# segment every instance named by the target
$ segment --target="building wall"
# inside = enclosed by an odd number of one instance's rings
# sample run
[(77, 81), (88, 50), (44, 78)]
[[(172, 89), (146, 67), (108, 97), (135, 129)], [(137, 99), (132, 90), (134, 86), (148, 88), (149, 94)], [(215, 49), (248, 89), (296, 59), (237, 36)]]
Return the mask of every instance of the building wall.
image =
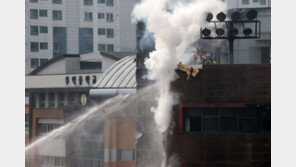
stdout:
[[(135, 167), (136, 165), (135, 157), (136, 143), (135, 139), (136, 129), (136, 118), (134, 117), (114, 117), (110, 118), (105, 118), (104, 129), (104, 148), (105, 152), (104, 157), (104, 166), (107, 167), (110, 165), (116, 167), (114, 166), (123, 167)], [(125, 159), (123, 160), (119, 158), (122, 154), (126, 154), (122, 152), (126, 152), (134, 154), (130, 158), (132, 158), (127, 160)]]
[[(66, 27), (66, 32), (61, 40), (65, 45), (65, 50), (67, 54), (79, 54), (79, 49), (83, 44), (80, 43), (79, 32), (79, 28), (93, 28), (93, 33), (92, 37), (93, 51), (98, 51), (98, 44), (110, 44), (114, 45), (114, 51), (136, 51), (136, 34), (135, 25), (131, 23), (130, 18), (131, 11), (136, 0), (120, 1), (114, 0), (114, 6), (108, 6), (105, 4), (98, 4), (96, 0), (93, 0), (93, 5), (84, 5), (84, 0), (72, 0), (70, 1), (62, 0), (62, 4), (53, 4), (51, 0), (45, 1), (38, 0), (38, 3), (34, 3), (27, 0), (25, 2), (26, 12), (25, 17), (26, 23), (25, 28), (26, 34), (25, 44), (26, 66), (26, 74), (27, 74), (36, 68), (31, 68), (31, 58), (44, 59), (49, 59), (53, 58), (53, 27)], [(48, 50), (40, 50), (37, 52), (30, 52), (30, 42), (48, 42)], [(30, 9), (41, 9), (47, 9), (47, 17), (38, 17), (38, 19), (30, 19)], [(30, 25), (37, 26), (39, 31), (40, 26), (48, 26), (48, 33), (44, 34), (44, 33), (36, 35), (30, 35)], [(109, 38), (105, 35), (98, 35), (98, 28), (110, 28), (114, 29), (114, 38)], [(52, 10), (62, 10), (62, 20), (52, 20)], [(92, 12), (92, 21), (84, 21), (84, 12)], [(113, 13), (113, 22), (106, 22), (107, 13)], [(104, 19), (98, 19), (98, 12), (106, 14), (105, 15)]]
[[(248, 7), (253, 8), (260, 8), (271, 7), (271, 0), (256, 0), (258, 1), (254, 0), (224, 0), (224, 2), (226, 2), (228, 8), (250, 8)], [(245, 2), (247, 3), (242, 3)], [(265, 5), (264, 3), (265, 1)]]
[(261, 35), (259, 39), (236, 39), (234, 42), (234, 63), (237, 64), (256, 64), (267, 63), (262, 61), (263, 54), (260, 52), (265, 48), (270, 50), (271, 46), (271, 8), (259, 8), (257, 9), (258, 13), (258, 19), (261, 23)]
[(245, 107), (252, 109), (262, 105), (268, 107), (259, 109), (257, 108), (256, 112), (267, 111), (271, 101), (270, 97), (270, 65), (206, 65), (197, 77), (187, 81), (185, 72), (177, 71), (179, 77), (172, 85), (172, 90), (180, 94), (179, 109), (175, 108), (173, 114), (173, 121), (176, 125), (169, 128), (174, 134), (168, 134), (166, 141), (167, 156), (177, 155), (180, 165), (185, 167), (202, 166), (221, 166), (234, 167), (245, 166), (249, 167), (254, 166), (259, 166), (261, 167), (270, 166), (271, 160), (271, 137), (270, 132), (234, 132), (230, 133), (222, 132), (183, 132), (183, 114), (180, 112), (185, 105), (192, 107), (197, 106), (202, 109), (220, 107), (230, 108)]

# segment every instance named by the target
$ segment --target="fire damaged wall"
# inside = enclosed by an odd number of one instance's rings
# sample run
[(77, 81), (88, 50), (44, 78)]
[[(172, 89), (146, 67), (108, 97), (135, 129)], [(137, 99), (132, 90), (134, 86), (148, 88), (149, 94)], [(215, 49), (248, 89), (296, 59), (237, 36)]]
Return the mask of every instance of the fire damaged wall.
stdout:
[[(180, 95), (179, 106), (174, 108), (172, 124), (166, 139), (166, 143), (167, 157), (173, 157), (177, 158), (179, 166), (188, 167), (194, 167), (198, 166), (207, 167), (262, 167), (271, 166), (271, 138), (270, 129), (266, 131), (266, 128), (260, 125), (266, 113), (270, 113), (271, 92), (270, 79), (270, 65), (261, 64), (257, 65), (205, 65), (203, 69), (196, 77), (187, 81), (185, 72), (176, 71), (179, 77), (176, 81), (172, 83), (172, 90)], [(253, 111), (258, 121), (246, 123), (251, 124), (256, 124), (256, 129), (251, 132), (247, 132), (241, 131), (240, 127), (236, 130), (232, 132), (225, 132), (221, 131), (220, 127), (218, 132), (203, 132), (203, 130), (196, 132), (191, 132), (185, 129), (185, 121), (182, 114), (182, 106), (198, 106), (202, 109), (206, 109), (207, 107), (219, 109), (219, 107), (227, 106), (228, 108), (241, 106), (246, 111)], [(236, 117), (245, 118), (238, 113)], [(217, 118), (221, 118), (218, 114)], [(270, 128), (270, 122), (268, 123)]]

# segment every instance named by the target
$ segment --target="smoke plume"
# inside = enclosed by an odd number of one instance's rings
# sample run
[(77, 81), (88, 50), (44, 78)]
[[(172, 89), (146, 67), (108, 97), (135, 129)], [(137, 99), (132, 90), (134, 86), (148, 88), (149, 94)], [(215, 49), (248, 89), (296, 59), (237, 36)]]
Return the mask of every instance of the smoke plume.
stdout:
[[(226, 9), (225, 4), (220, 0), (191, 0), (193, 1), (185, 0), (143, 0), (138, 4), (136, 5), (133, 11), (132, 16), (134, 22), (139, 21), (144, 21), (146, 25), (146, 30), (154, 34), (155, 44), (155, 51), (151, 52), (148, 59), (145, 60), (145, 65), (148, 70), (148, 78), (156, 81), (159, 91), (158, 103), (157, 107), (151, 109), (154, 114), (154, 118), (160, 132), (163, 133), (168, 129), (171, 118), (171, 109), (174, 102), (174, 98), (173, 94), (170, 90), (170, 84), (176, 77), (175, 70), (179, 62), (188, 63), (192, 55), (189, 50), (194, 50), (192, 45), (199, 38), (200, 28), (206, 26), (205, 15), (207, 12), (211, 11), (214, 15)], [(164, 166), (165, 162), (161, 164)]]

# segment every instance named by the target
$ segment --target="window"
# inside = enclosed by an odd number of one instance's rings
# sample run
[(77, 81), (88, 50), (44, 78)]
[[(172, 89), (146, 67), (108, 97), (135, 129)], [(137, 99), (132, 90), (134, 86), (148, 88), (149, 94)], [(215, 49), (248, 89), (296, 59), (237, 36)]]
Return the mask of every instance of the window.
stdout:
[(70, 92), (68, 95), (68, 103), (69, 105), (73, 105), (75, 102), (75, 92)]
[(101, 51), (105, 51), (106, 49), (106, 45), (104, 44), (98, 44), (98, 50)]
[(57, 4), (61, 4), (62, 2), (62, 0), (52, 0), (52, 3)]
[(135, 150), (118, 150), (118, 160), (121, 161), (131, 161), (135, 160)]
[(45, 93), (40, 93), (39, 96), (39, 108), (45, 108)]
[(53, 16), (53, 20), (62, 20), (62, 11), (57, 10), (53, 10), (52, 16), (53, 14), (52, 18)]
[(44, 64), (49, 60), (47, 59), (40, 59), (40, 66)]
[(97, 3), (102, 4), (106, 3), (105, 2), (105, 0), (97, 0)]
[(29, 126), (29, 114), (25, 114), (25, 127), (28, 128)]
[(112, 44), (107, 44), (107, 51), (114, 51), (114, 45)]
[(48, 29), (47, 26), (40, 26), (40, 33), (48, 33)]
[(202, 118), (202, 123), (203, 121), (202, 126), (203, 127), (202, 130), (204, 132), (218, 132), (219, 130), (219, 118)]
[(251, 118), (252, 117), (248, 118), (240, 118), (239, 121), (239, 131), (242, 132), (255, 132), (257, 128), (257, 119), (255, 118)]
[(92, 0), (84, 0), (84, 5), (92, 5), (93, 1), (92, 3)]
[(49, 108), (54, 108), (55, 106), (55, 93), (51, 92), (50, 94), (49, 92)]
[(30, 26), (30, 35), (38, 35), (38, 26)]
[(58, 107), (60, 108), (64, 107), (64, 99), (65, 101), (64, 97), (64, 93), (60, 92), (59, 94), (58, 92)]
[(260, 0), (260, 5), (266, 5), (266, 0)]
[(253, 108), (183, 108), (184, 123), (183, 123), (185, 132), (201, 132), (220, 133), (218, 132), (227, 133), (232, 133), (236, 132), (247, 133), (257, 132), (259, 131), (270, 132), (270, 115), (270, 111), (265, 111), (264, 113), (257, 111)]
[(84, 52), (85, 53), (93, 52), (93, 44), (89, 43), (85, 43), (83, 46)]
[(106, 16), (106, 21), (109, 22), (113, 22), (113, 13), (107, 13)]
[(98, 19), (104, 19), (105, 18), (104, 15), (105, 17), (104, 13), (98, 13)]
[(53, 35), (57, 36), (61, 36), (62, 34), (62, 29), (63, 31), (62, 27), (53, 27)]
[(105, 35), (106, 33), (105, 28), (98, 28), (98, 35)]
[(53, 43), (53, 49), (54, 55), (61, 54), (63, 52), (62, 43)]
[(40, 125), (40, 133), (43, 134), (41, 133), (46, 133), (51, 132), (51, 131), (60, 127), (60, 124), (46, 124), (48, 123), (44, 124), (43, 123), (41, 124)]
[(30, 18), (33, 19), (38, 19), (38, 10), (36, 9), (30, 9)]
[(31, 42), (31, 52), (38, 52), (39, 51), (39, 47), (38, 42)]
[(101, 69), (102, 67), (102, 62), (92, 62), (80, 61), (80, 68), (81, 70), (92, 69)]
[(47, 10), (39, 10), (39, 16), (42, 17), (47, 17)]
[(39, 1), (37, 0), (30, 0), (30, 2), (37, 3)]
[(41, 42), (40, 45), (40, 49), (48, 49), (48, 43), (46, 42)]
[(85, 28), (84, 31), (84, 36), (93, 36), (93, 29), (91, 28)]
[(35, 68), (39, 66), (39, 61), (40, 60), (33, 58), (31, 60), (31, 68)]
[(107, 29), (107, 38), (114, 38), (114, 29)]
[(92, 21), (93, 20), (92, 13), (93, 12), (84, 12), (84, 21)]
[(242, 4), (249, 4), (249, 0), (242, 0)]
[(109, 6), (113, 6), (113, 0), (106, 0), (106, 5)]

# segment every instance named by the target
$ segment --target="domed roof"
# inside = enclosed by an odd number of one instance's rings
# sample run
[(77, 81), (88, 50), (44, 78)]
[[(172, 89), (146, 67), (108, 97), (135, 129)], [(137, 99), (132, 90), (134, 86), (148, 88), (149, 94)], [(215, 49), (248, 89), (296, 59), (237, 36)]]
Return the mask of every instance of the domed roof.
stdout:
[(135, 56), (128, 56), (124, 58), (120, 60), (119, 60), (109, 67), (99, 79), (95, 88), (136, 88), (136, 67)]

